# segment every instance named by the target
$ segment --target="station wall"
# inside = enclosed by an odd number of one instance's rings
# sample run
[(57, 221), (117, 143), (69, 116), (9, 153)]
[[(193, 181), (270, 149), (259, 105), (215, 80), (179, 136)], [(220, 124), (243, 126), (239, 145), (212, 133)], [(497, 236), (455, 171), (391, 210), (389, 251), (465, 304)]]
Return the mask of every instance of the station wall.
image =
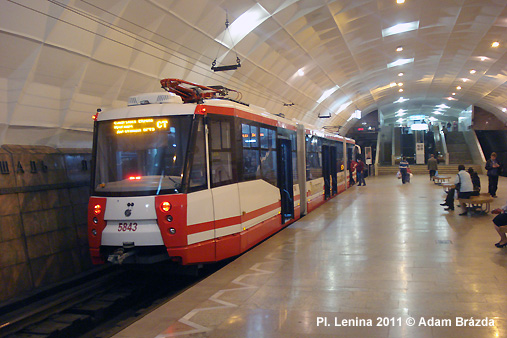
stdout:
[(91, 149), (57, 149), (45, 146), (2, 145), (0, 151), (0, 303), (38, 288), (56, 283), (92, 267), (87, 248), (87, 206), (89, 195)]

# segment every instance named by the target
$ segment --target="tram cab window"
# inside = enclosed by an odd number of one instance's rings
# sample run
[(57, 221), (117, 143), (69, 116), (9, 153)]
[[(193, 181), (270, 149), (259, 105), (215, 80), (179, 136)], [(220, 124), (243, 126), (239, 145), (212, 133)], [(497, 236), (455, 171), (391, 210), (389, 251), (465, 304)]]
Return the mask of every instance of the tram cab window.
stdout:
[(202, 117), (197, 117), (194, 128), (195, 140), (193, 151), (189, 185), (190, 191), (195, 191), (201, 189), (207, 188), (207, 175), (206, 166), (205, 137), (204, 126)]
[(96, 152), (96, 162), (93, 180), (94, 193), (103, 196), (144, 195), (177, 193), (181, 191), (184, 165), (186, 161), (187, 149), (191, 126), (192, 116), (172, 116), (170, 117), (161, 117), (130, 119), (108, 120), (98, 122)]

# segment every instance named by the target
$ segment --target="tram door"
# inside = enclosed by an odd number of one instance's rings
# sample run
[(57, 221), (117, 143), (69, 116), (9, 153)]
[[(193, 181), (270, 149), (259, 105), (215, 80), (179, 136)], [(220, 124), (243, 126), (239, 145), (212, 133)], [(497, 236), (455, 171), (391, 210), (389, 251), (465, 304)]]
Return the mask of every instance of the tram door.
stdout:
[(338, 173), (337, 166), (337, 148), (331, 145), (330, 150), (330, 173), (331, 177), (332, 195), (336, 195), (338, 191), (337, 190), (337, 171)]
[(293, 174), (292, 165), (292, 152), (290, 139), (278, 138), (278, 181), (281, 197), (281, 206), (282, 224), (294, 218)]
[(330, 198), (331, 192), (331, 182), (330, 177), (331, 173), (330, 162), (330, 147), (327, 145), (323, 145), (322, 148), (322, 172), (324, 180), (324, 195), (325, 199), (326, 199)]

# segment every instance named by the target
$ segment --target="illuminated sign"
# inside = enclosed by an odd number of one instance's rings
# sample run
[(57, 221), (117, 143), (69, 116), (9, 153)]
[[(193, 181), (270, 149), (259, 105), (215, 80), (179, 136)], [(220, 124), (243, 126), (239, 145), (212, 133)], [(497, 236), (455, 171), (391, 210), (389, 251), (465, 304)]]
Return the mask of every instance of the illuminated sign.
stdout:
[(141, 134), (154, 132), (158, 130), (167, 130), (169, 125), (169, 121), (165, 118), (138, 118), (140, 119), (122, 120), (114, 121), (113, 126), (116, 134)]
[(410, 126), (412, 130), (428, 130), (428, 125), (426, 124), (419, 124), (415, 123)]

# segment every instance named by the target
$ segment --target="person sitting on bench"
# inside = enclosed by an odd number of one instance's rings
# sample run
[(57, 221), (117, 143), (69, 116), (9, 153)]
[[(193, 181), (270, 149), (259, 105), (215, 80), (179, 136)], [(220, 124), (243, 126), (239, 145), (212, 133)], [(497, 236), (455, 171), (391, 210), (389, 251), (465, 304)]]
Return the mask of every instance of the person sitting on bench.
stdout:
[[(450, 211), (454, 210), (454, 195), (456, 190), (458, 190), (458, 198), (469, 198), (473, 191), (473, 186), (472, 181), (470, 175), (465, 170), (465, 165), (459, 165), (458, 168), (459, 172), (456, 177), (454, 184), (455, 184), (455, 188), (449, 189), (445, 202), (440, 205), (446, 206), (445, 210)], [(461, 205), (463, 212), (459, 215), (466, 215), (467, 213), (466, 205)]]
[(496, 209), (491, 212), (494, 213), (498, 213), (498, 214), (493, 220), (494, 225), (495, 229), (499, 235), (500, 237), (500, 241), (494, 245), (497, 246), (495, 247), (502, 248), (507, 246), (507, 237), (505, 233), (506, 230), (503, 230), (501, 227), (507, 226), (507, 202), (502, 208)]
[(480, 178), (477, 173), (477, 172), (473, 171), (475, 170), (471, 167), (469, 167), (468, 172), (470, 174), (473, 186), (473, 191), (472, 196), (478, 196), (480, 195), (481, 185)]
[[(457, 175), (454, 183), (456, 188), (458, 192), (458, 199), (468, 199), (472, 196), (473, 190), (473, 184), (469, 173), (465, 171), (465, 166), (461, 164), (457, 167), (459, 171)], [(462, 213), (458, 214), (461, 216), (467, 215), (467, 208), (465, 203), (461, 203)]]

